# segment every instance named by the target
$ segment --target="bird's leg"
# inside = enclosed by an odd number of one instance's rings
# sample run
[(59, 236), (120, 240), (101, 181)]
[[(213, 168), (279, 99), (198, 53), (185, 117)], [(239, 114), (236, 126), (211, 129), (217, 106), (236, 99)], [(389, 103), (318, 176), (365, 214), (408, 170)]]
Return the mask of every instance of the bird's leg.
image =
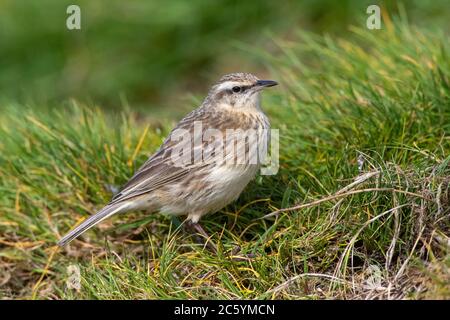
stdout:
[(202, 227), (198, 222), (187, 221), (187, 225), (192, 229), (195, 230), (195, 231), (206, 239), (205, 245), (212, 251), (217, 254), (218, 251), (217, 250), (216, 245), (215, 247), (210, 239), (212, 238), (208, 235), (208, 234)]
[(192, 223), (193, 228), (199, 233), (202, 235), (208, 240), (211, 237), (208, 234), (199, 223)]
[(255, 254), (251, 253), (243, 254), (241, 252), (241, 247), (238, 245), (237, 245), (228, 253), (229, 257), (234, 261), (248, 261), (253, 259), (256, 257)]
[[(204, 244), (214, 253), (217, 255), (218, 251), (217, 245), (216, 247), (211, 240), (211, 238), (208, 234), (198, 222), (194, 222), (190, 219), (185, 222), (186, 227), (190, 229), (206, 239), (205, 241), (199, 240)], [(243, 254), (239, 254), (241, 250), (240, 246), (236, 246), (232, 251), (228, 253), (229, 258), (234, 261), (246, 261), (251, 260), (255, 258), (255, 254), (251, 253)]]

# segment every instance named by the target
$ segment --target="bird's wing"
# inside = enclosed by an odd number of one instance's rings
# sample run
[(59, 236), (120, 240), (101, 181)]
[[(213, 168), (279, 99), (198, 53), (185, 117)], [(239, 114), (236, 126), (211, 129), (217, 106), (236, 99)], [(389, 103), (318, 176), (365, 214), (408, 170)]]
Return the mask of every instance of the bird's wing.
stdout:
[[(201, 137), (194, 137), (194, 121), (201, 121), (204, 129), (207, 125), (213, 127), (219, 124), (220, 119), (214, 120), (210, 113), (201, 108), (195, 110), (182, 119), (172, 131), (168, 137), (163, 143), (159, 150), (153, 155), (141, 166), (130, 180), (124, 185), (119, 193), (112, 198), (111, 204), (117, 203), (155, 190), (163, 186), (174, 182), (183, 178), (202, 167), (207, 166), (206, 163), (193, 161), (191, 157), (191, 163), (186, 165), (174, 164), (172, 156), (173, 148), (180, 142), (170, 138), (177, 128), (186, 130), (194, 140)], [(193, 140), (192, 145), (192, 155), (194, 155), (196, 146), (201, 148), (201, 144), (197, 144)]]

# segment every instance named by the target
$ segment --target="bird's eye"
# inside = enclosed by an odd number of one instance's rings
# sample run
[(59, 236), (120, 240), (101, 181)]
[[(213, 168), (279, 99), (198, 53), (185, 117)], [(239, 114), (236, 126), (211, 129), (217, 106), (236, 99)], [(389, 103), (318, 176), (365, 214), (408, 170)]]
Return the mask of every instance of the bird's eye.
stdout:
[(241, 87), (237, 86), (234, 86), (232, 89), (233, 92), (236, 93), (237, 93), (241, 91)]

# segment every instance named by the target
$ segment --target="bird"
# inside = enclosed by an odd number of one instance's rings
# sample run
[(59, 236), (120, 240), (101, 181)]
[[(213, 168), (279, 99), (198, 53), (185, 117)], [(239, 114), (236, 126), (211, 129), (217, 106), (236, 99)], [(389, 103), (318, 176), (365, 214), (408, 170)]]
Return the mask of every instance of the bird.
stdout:
[(144, 163), (103, 208), (77, 225), (59, 240), (58, 245), (64, 246), (94, 226), (113, 215), (139, 210), (169, 214), (176, 216), (187, 216), (186, 221), (202, 235), (208, 236), (199, 223), (200, 218), (207, 214), (216, 212), (237, 199), (249, 182), (255, 177), (267, 154), (270, 132), (270, 123), (261, 106), (261, 90), (279, 84), (272, 80), (261, 80), (251, 73), (236, 72), (222, 76), (211, 88), (200, 106), (185, 116), (173, 129), (157, 151)]

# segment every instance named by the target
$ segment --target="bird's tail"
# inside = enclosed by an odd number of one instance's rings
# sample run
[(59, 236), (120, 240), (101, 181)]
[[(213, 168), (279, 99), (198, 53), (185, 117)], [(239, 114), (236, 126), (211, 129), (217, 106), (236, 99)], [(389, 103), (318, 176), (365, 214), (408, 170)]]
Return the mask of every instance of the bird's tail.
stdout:
[(111, 204), (106, 206), (98, 212), (91, 216), (85, 220), (80, 224), (70, 231), (63, 237), (59, 240), (58, 245), (60, 246), (64, 246), (100, 222), (114, 214), (119, 213), (129, 205), (128, 203), (119, 203), (115, 204)]

